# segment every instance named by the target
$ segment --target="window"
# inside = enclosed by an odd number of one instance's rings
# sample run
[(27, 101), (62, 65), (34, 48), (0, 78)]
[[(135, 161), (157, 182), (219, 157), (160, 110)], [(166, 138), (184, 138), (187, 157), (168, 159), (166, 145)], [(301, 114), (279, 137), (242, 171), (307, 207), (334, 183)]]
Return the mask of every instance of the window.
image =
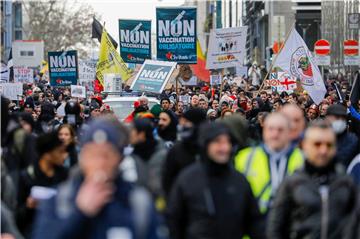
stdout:
[(30, 50), (21, 50), (20, 52), (20, 56), (23, 57), (33, 57), (34, 55), (34, 51)]
[(15, 30), (15, 40), (22, 40), (22, 30)]
[(14, 4), (14, 16), (15, 20), (14, 18), (15, 26), (17, 28), (21, 28), (22, 26), (22, 5), (20, 4)]

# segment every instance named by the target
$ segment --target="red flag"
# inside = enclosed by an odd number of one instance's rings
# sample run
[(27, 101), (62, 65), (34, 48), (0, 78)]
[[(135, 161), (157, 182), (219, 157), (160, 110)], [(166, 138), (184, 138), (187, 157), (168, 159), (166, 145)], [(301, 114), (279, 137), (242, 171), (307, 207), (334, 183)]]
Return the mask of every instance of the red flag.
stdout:
[(97, 93), (101, 93), (104, 89), (104, 88), (100, 83), (98, 79), (95, 79), (94, 82), (94, 92)]
[(206, 69), (206, 60), (201, 48), (201, 46), (199, 40), (197, 40), (197, 64), (190, 65), (194, 75), (196, 75), (198, 79), (205, 82), (209, 82), (210, 80), (210, 71)]

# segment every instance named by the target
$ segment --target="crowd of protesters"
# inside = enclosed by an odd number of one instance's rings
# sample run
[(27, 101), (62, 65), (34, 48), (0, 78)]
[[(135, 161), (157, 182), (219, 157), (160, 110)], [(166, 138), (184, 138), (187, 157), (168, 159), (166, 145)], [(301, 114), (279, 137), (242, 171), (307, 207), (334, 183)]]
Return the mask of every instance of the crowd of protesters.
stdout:
[(1, 238), (222, 238), (325, 238), (339, 238), (354, 239), (360, 237), (360, 99), (352, 105), (349, 98), (351, 87), (349, 79), (340, 74), (336, 77), (326, 76), (327, 93), (320, 105), (314, 104), (308, 92), (299, 89), (292, 94), (272, 92), (261, 86), (260, 75), (250, 72), (250, 78), (232, 77), (228, 75), (221, 86), (211, 86), (205, 83), (192, 87), (187, 86), (165, 90), (159, 97), (160, 103), (150, 108), (147, 96), (141, 96), (134, 104), (134, 110), (122, 123), (117, 119), (111, 108), (103, 102), (104, 95), (95, 93), (85, 99), (71, 97), (69, 88), (55, 88), (40, 80), (33, 84), (24, 84), (24, 95), (17, 101), (11, 101), (1, 96)]

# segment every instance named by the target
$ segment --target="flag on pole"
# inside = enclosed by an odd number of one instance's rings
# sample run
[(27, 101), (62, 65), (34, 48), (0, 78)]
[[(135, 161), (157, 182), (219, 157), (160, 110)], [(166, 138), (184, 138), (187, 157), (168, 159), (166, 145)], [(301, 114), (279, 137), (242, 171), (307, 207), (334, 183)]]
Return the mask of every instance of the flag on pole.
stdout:
[(360, 72), (359, 70), (356, 74), (355, 80), (354, 80), (352, 88), (350, 95), (351, 106), (352, 105), (357, 106), (358, 110), (360, 110), (359, 102), (360, 98)]
[(102, 35), (100, 47), (99, 58), (96, 67), (96, 76), (102, 86), (104, 82), (104, 74), (111, 73), (120, 74), (122, 81), (128, 80), (131, 76), (131, 70), (127, 66), (116, 50), (111, 41), (107, 33), (104, 28)]
[(210, 71), (206, 69), (206, 59), (202, 51), (200, 43), (198, 39), (197, 40), (197, 64), (190, 65), (193, 72), (197, 77), (199, 79), (205, 82), (209, 82), (210, 80)]
[(290, 33), (288, 38), (279, 54), (275, 60), (274, 65), (273, 63), (274, 68), (280, 68), (279, 72), (282, 71), (297, 79), (299, 79), (302, 87), (308, 92), (315, 104), (319, 105), (323, 99), (326, 93), (326, 89), (319, 69), (317, 65), (315, 64), (311, 54), (306, 44), (297, 31), (293, 28)]
[(359, 103), (360, 97), (360, 72), (359, 70), (356, 74), (356, 77), (354, 82), (353, 83), (352, 89), (350, 95), (351, 106), (350, 107), (350, 112), (353, 117), (360, 121), (360, 107)]
[[(103, 27), (99, 21), (94, 17), (93, 16), (92, 31), (92, 38), (97, 38), (100, 43), (101, 43), (101, 39), (103, 30)], [(115, 49), (116, 49), (118, 45), (116, 41), (109, 35), (109, 37)]]
[(12, 53), (12, 49), (11, 47), (8, 60), (7, 65), (9, 73), (9, 81), (11, 81), (11, 83), (14, 79), (14, 67)]

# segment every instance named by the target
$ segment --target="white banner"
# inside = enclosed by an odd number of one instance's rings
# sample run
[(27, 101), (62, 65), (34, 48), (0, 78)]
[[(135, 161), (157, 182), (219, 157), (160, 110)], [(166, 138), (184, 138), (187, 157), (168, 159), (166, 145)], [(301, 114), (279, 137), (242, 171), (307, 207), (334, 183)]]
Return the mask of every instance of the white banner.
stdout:
[(21, 83), (4, 83), (0, 84), (0, 94), (7, 98), (11, 100), (18, 100), (18, 96), (23, 94), (23, 84)]
[(86, 88), (84, 86), (72, 85), (71, 86), (71, 96), (73, 97), (86, 98)]
[(314, 62), (312, 55), (304, 41), (295, 29), (292, 30), (284, 46), (277, 57), (273, 65), (274, 69), (281, 68), (277, 71), (281, 71), (296, 79), (299, 79), (303, 88), (308, 92), (315, 104), (320, 104), (324, 97), (326, 92), (326, 89), (320, 72), (318, 66)]
[(79, 60), (78, 65), (79, 77), (79, 81), (80, 83), (85, 82), (91, 81), (91, 82), (95, 80), (96, 76), (96, 65), (97, 61), (93, 60)]
[(247, 32), (247, 26), (243, 26), (245, 27), (232, 28), (216, 29), (211, 31), (209, 44), (206, 65), (206, 69), (220, 69), (229, 67), (233, 67), (237, 64), (243, 65), (245, 54), (245, 48)]
[(34, 81), (33, 69), (25, 67), (14, 67), (14, 82), (25, 83), (33, 83)]

